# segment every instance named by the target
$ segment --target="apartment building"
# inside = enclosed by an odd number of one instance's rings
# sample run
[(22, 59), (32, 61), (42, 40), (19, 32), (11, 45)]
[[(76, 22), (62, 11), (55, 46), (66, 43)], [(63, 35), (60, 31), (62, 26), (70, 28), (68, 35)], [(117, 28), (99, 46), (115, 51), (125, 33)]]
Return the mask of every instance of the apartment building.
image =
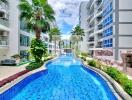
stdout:
[[(87, 8), (88, 2), (81, 2), (79, 9), (79, 25), (86, 31), (88, 27), (87, 18), (88, 17)], [(80, 41), (79, 45), (80, 49), (79, 47), (80, 51), (85, 52), (87, 52), (88, 48), (87, 44), (87, 40), (88, 34), (85, 34), (85, 36), (83, 36), (83, 41)]]
[(30, 37), (31, 34), (27, 31), (26, 24), (25, 26), (24, 22), (20, 21), (19, 17), (20, 13), (19, 9), (18, 8), (19, 1), (17, 0), (4, 0), (6, 1), (1, 1), (0, 4), (0, 60), (4, 59), (8, 59), (9, 58), (15, 54), (20, 54), (20, 56), (24, 59), (28, 59), (29, 54), (28, 54), (27, 50), (29, 49)]
[[(88, 37), (87, 38), (87, 44), (89, 53), (95, 57), (111, 60), (121, 61), (121, 53), (124, 52), (131, 51), (132, 49), (132, 41), (131, 43), (132, 37), (132, 8), (131, 3), (132, 5), (132, 0), (90, 0), (87, 5), (86, 7), (87, 11), (86, 10), (87, 15), (87, 26), (86, 33)], [(84, 20), (79, 20), (82, 22), (86, 21)]]
[[(15, 54), (20, 54), (22, 60), (26, 60), (29, 59), (29, 54), (28, 52), (30, 44), (31, 39), (34, 38), (34, 34), (33, 34), (27, 30), (27, 26), (24, 22), (19, 19), (20, 12), (18, 8), (19, 0), (7, 0), (3, 1), (0, 1), (0, 61), (4, 59), (9, 59)], [(54, 47), (53, 43), (49, 43), (49, 38), (48, 33), (43, 33), (41, 34), (41, 38), (47, 45), (47, 47), (49, 52), (53, 52), (54, 48)], [(55, 22), (51, 23), (52, 28), (53, 27), (57, 26), (56, 25)]]
[(0, 59), (4, 59), (6, 56), (6, 55), (9, 50), (8, 51), (9, 41), (9, 30), (10, 32), (9, 25), (9, 5), (7, 0), (3, 1), (5, 2), (0, 1)]

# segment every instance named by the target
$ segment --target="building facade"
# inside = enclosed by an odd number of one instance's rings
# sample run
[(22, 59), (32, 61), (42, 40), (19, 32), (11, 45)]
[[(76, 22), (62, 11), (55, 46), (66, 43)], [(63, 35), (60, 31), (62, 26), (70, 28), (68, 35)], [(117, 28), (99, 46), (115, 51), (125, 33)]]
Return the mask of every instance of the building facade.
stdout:
[[(88, 26), (87, 21), (88, 12), (87, 14), (87, 6), (88, 2), (81, 2), (79, 9), (79, 25), (85, 30), (87, 30)], [(84, 37), (83, 35), (83, 41), (80, 41), (79, 45), (80, 49), (79, 47), (80, 51), (85, 52), (87, 52), (88, 47), (87, 46), (87, 37), (88, 37), (86, 33)]]
[(18, 8), (19, 1), (17, 0), (6, 0), (2, 2), (1, 0), (0, 5), (0, 60), (7, 59), (16, 54), (20, 54), (21, 58), (26, 60), (30, 57), (29, 56), (28, 52), (27, 52), (29, 48), (30, 38), (31, 35), (30, 32), (28, 32), (25, 24), (21, 21), (20, 20), (19, 18), (20, 12)]
[[(0, 5), (0, 61), (6, 59), (10, 59), (12, 55), (18, 54), (20, 55), (22, 60), (27, 60), (29, 59), (29, 55), (28, 51), (30, 46), (31, 39), (34, 38), (34, 34), (28, 31), (27, 26), (23, 21), (20, 21), (19, 16), (20, 16), (20, 12), (18, 8), (19, 0), (5, 0), (3, 3), (1, 0)], [(49, 38), (48, 33), (43, 33), (41, 34), (41, 38), (47, 45), (48, 51), (51, 52), (52, 52), (51, 48), (49, 47), (55, 48), (50, 44), (54, 45), (51, 43), (49, 43)], [(56, 26), (54, 21), (51, 25), (52, 27)]]
[[(131, 51), (132, 49), (132, 41), (131, 43), (132, 37), (132, 8), (131, 3), (132, 5), (132, 0), (90, 0), (87, 5), (87, 9), (86, 14), (87, 12), (87, 27), (86, 31), (87, 37), (87, 42), (88, 50), (92, 56), (104, 59), (120, 61), (122, 60), (121, 58), (121, 54), (122, 52)], [(83, 20), (82, 20), (80, 21), (85, 21)]]

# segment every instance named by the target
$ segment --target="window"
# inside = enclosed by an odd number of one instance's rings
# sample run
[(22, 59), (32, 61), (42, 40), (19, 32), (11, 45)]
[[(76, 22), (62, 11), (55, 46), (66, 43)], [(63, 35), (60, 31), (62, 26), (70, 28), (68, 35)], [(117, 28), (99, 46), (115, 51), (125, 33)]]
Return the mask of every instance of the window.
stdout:
[(107, 18), (103, 20), (103, 27), (105, 27), (109, 25), (113, 22), (113, 20), (112, 13), (111, 15), (107, 17)]
[(104, 40), (103, 43), (103, 47), (112, 47), (113, 45), (113, 40), (111, 39), (107, 39), (109, 40)]
[(25, 61), (25, 60), (29, 60), (29, 54), (26, 50), (22, 50), (21, 49), (20, 54), (21, 59)]
[[(110, 13), (113, 9), (112, 3), (111, 1), (108, 5), (107, 3), (107, 7), (103, 10), (103, 16), (105, 16)], [(106, 5), (104, 2), (104, 7)], [(108, 2), (109, 2), (109, 1), (108, 0)]]
[(27, 46), (28, 48), (30, 40), (29, 37), (24, 35), (20, 34), (20, 46)]

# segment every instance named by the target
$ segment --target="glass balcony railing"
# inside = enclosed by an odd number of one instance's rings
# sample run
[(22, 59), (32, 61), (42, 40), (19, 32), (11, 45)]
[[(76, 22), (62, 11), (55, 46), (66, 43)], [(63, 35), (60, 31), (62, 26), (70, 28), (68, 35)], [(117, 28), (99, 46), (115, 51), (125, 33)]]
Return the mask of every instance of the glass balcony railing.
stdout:
[(8, 36), (0, 36), (0, 46), (8, 46)]
[(0, 17), (0, 24), (4, 25), (5, 26), (9, 27), (9, 21), (5, 19), (1, 19)]

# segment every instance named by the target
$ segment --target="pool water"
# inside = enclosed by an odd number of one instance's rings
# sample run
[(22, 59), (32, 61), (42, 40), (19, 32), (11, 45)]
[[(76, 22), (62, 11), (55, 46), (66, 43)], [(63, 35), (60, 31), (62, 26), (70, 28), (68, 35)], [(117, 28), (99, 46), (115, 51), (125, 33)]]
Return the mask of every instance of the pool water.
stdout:
[(62, 56), (51, 62), (50, 62), (46, 65), (48, 69), (45, 71), (41, 71), (26, 78), (8, 90), (2, 94), (0, 96), (0, 100), (117, 100), (115, 96), (110, 89), (102, 77), (101, 77), (93, 71), (84, 67), (80, 61), (75, 59), (72, 55), (62, 55)]

